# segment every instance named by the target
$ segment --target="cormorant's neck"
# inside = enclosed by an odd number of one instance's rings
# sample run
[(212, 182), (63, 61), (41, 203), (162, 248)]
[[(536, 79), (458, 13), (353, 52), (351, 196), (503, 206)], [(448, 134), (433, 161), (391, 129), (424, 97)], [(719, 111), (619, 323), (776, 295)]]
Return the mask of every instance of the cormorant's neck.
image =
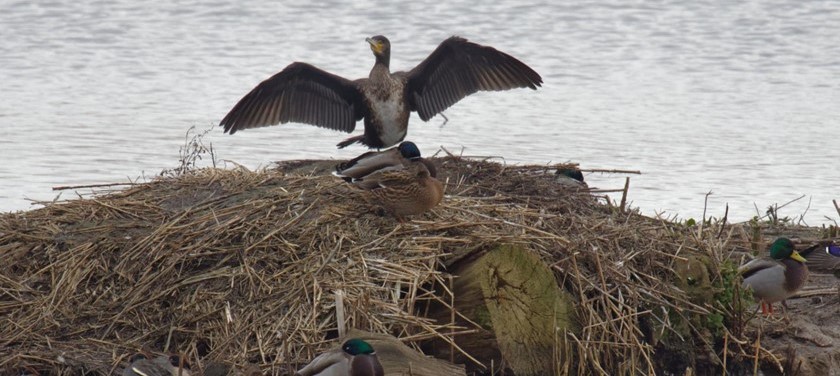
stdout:
[(381, 80), (387, 78), (390, 74), (389, 66), (388, 61), (389, 60), (387, 56), (384, 57), (376, 56), (376, 61), (370, 72), (369, 78), (375, 80)]
[(376, 59), (376, 65), (381, 65), (383, 66), (387, 69), (389, 69), (390, 59), (390, 54), (386, 52), (386, 53), (378, 55), (375, 55)]

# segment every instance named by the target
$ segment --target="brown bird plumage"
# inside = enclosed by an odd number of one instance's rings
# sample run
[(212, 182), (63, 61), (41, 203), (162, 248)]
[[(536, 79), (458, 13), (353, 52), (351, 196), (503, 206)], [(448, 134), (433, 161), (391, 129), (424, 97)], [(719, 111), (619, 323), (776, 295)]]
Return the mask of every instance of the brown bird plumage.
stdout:
[(402, 221), (405, 216), (420, 214), (434, 207), (443, 199), (443, 184), (436, 179), (436, 167), (430, 162), (421, 158), (419, 150), (413, 142), (405, 141), (398, 147), (379, 152), (368, 152), (350, 161), (338, 165), (335, 174), (356, 186), (367, 191), (367, 200), (371, 203), (381, 207)]
[(431, 175), (434, 167), (431, 163), (425, 160), (413, 163), (408, 167), (402, 170), (389, 171), (379, 170), (363, 178), (356, 184), (370, 191), (370, 193), (383, 208), (399, 219), (407, 216), (420, 214), (431, 209), (441, 201), (443, 196), (443, 184)]

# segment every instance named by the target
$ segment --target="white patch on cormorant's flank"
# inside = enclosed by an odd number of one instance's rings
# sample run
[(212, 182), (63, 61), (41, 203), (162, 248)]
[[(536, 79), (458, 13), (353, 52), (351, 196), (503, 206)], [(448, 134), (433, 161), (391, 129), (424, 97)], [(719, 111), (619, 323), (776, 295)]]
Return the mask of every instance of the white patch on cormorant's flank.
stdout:
[(388, 146), (395, 144), (403, 139), (406, 133), (407, 128), (400, 116), (401, 112), (403, 111), (404, 103), (397, 98), (399, 97), (393, 95), (383, 101), (373, 100), (371, 106), (381, 125), (381, 129), (380, 138), (383, 143)]

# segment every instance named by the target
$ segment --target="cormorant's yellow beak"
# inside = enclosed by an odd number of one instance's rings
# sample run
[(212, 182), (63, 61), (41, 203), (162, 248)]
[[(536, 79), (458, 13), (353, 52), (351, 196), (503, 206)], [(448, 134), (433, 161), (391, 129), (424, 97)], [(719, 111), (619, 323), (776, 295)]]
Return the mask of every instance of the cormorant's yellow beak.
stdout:
[(379, 54), (382, 52), (382, 45), (377, 41), (371, 38), (366, 38), (366, 42), (367, 42), (371, 45), (371, 49), (374, 53)]
[(791, 255), (790, 258), (800, 262), (802, 263), (806, 263), (808, 261), (796, 251), (794, 250)]

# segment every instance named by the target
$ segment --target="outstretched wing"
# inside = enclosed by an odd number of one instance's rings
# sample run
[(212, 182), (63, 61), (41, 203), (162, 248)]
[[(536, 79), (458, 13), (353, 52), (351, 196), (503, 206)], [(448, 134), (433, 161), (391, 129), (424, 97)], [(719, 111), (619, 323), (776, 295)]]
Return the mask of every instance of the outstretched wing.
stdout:
[(409, 103), (412, 110), (417, 111), (422, 120), (426, 121), (463, 98), (478, 91), (496, 91), (527, 87), (535, 90), (542, 82), (540, 75), (519, 60), (494, 48), (473, 43), (463, 38), (453, 36), (444, 41), (422, 62), (406, 74)]
[(220, 122), (226, 132), (232, 134), (239, 130), (291, 122), (300, 122), (349, 133), (354, 130), (356, 122), (364, 117), (366, 109), (357, 83), (327, 72), (309, 64), (297, 62), (288, 66), (280, 72), (262, 82), (241, 99)]

